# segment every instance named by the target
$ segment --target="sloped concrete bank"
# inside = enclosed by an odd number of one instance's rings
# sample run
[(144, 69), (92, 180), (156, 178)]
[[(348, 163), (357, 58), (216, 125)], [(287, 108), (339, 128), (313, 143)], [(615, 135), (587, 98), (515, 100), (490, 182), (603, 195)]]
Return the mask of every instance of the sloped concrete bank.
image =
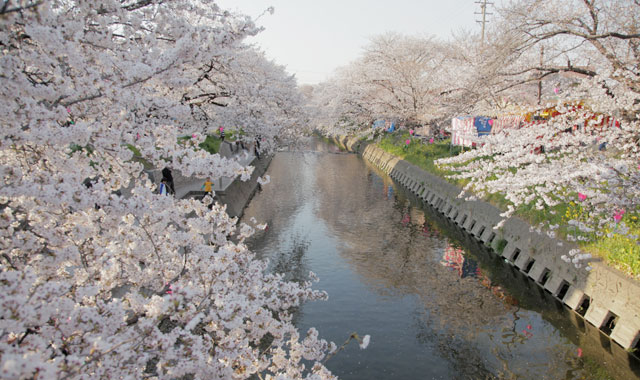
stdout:
[(516, 217), (510, 218), (499, 231), (492, 228), (502, 220), (499, 209), (484, 201), (466, 201), (458, 197), (461, 189), (371, 144), (366, 144), (354, 138), (341, 137), (333, 139), (335, 143), (350, 151), (359, 153), (362, 157), (375, 165), (438, 212), (459, 226), (476, 239), (490, 246), (516, 268), (529, 277), (537, 284), (625, 349), (639, 348), (640, 328), (640, 284), (616, 270), (591, 259), (593, 270), (588, 272), (562, 260), (561, 256), (577, 246), (533, 231), (528, 223)]
[(237, 177), (224, 191), (216, 193), (220, 202), (227, 205), (227, 213), (232, 217), (241, 217), (245, 208), (259, 187), (257, 179), (265, 173), (271, 162), (273, 156), (264, 156), (259, 159), (255, 159), (250, 163), (255, 167), (250, 179), (246, 181), (242, 181)]

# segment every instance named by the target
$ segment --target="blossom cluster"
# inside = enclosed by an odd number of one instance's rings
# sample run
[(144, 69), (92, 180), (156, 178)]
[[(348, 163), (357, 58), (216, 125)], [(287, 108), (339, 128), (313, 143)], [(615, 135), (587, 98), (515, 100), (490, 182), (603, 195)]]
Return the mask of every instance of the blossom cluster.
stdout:
[(619, 127), (601, 126), (602, 116), (593, 118), (593, 112), (585, 110), (567, 112), (560, 103), (557, 110), (566, 112), (545, 122), (517, 129), (506, 130), (486, 138), (482, 146), (454, 157), (439, 160), (438, 164), (455, 172), (451, 177), (468, 181), (465, 190), (474, 192), (477, 197), (490, 193), (501, 193), (513, 205), (503, 217), (510, 217), (519, 206), (532, 205), (539, 210), (550, 209), (557, 205), (578, 202), (583, 209), (588, 209), (590, 218), (582, 221), (581, 231), (596, 228), (604, 221), (619, 221), (626, 210), (637, 210), (640, 199), (640, 170), (637, 165), (640, 160), (640, 150), (635, 141), (640, 122), (632, 120), (623, 121)]

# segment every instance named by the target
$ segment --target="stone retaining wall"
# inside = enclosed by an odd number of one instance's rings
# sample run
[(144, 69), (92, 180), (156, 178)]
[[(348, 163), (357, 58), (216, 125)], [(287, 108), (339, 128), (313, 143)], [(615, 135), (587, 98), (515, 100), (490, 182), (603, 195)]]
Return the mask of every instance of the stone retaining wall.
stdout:
[(493, 229), (502, 219), (500, 210), (485, 201), (466, 201), (458, 197), (461, 190), (452, 184), (376, 147), (348, 137), (340, 137), (333, 140), (347, 150), (358, 153), (447, 218), (451, 220), (477, 239), (499, 251), (498, 245), (504, 247), (500, 254), (507, 260), (557, 299), (575, 311), (625, 349), (637, 348), (640, 335), (640, 284), (614, 269), (596, 260), (590, 260), (593, 270), (589, 272), (559, 258), (577, 246), (531, 230), (531, 226), (523, 220), (516, 217), (509, 218), (500, 230)]

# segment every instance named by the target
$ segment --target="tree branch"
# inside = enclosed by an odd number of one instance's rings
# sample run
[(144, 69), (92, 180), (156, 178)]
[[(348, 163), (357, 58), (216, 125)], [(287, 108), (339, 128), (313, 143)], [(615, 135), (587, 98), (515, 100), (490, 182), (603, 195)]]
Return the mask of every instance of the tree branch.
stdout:
[(18, 269), (13, 263), (10, 257), (6, 253), (2, 253), (2, 257), (6, 260), (10, 267), (14, 270), (18, 270)]
[(33, 8), (38, 6), (42, 4), (44, 1), (42, 0), (34, 2), (34, 3), (23, 6), (20, 6), (12, 8), (8, 8), (9, 4), (12, 1), (8, 0), (7, 0), (0, 11), (0, 15), (2, 15), (14, 12), (21, 12), (27, 9)]
[[(145, 82), (149, 80), (155, 76), (162, 73), (166, 71), (174, 65), (175, 61), (165, 67), (153, 73), (146, 77), (135, 80), (126, 84), (121, 87), (124, 88), (128, 88), (141, 83)], [(97, 93), (80, 98), (60, 103), (63, 107), (68, 107), (72, 105), (86, 101), (93, 100), (104, 96), (103, 92), (99, 91)], [(56, 104), (54, 102), (54, 107)]]

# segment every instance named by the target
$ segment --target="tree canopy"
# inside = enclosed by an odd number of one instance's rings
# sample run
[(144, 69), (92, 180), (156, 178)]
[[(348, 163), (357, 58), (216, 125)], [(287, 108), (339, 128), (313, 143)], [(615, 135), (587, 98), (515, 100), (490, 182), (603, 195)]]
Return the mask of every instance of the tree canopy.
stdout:
[[(281, 275), (265, 273), (266, 263), (256, 260), (243, 241), (258, 225), (237, 224), (219, 203), (208, 207), (213, 201), (181, 200), (156, 193), (156, 186), (132, 157), (132, 148), (158, 169), (168, 167), (187, 176), (218, 178), (222, 176), (247, 178), (253, 169), (197, 148), (197, 144), (220, 125), (239, 129), (247, 139), (260, 135), (266, 142), (296, 126), (302, 104), (294, 78), (243, 41), (260, 30), (249, 17), (225, 11), (209, 0), (167, 1), (131, 0), (80, 1), (72, 0), (32, 1), (4, 1), (0, 6), (0, 121), (0, 305), (0, 372), (8, 378), (249, 378), (253, 376), (331, 378), (331, 374), (319, 363), (330, 346), (313, 329), (301, 336), (291, 322), (291, 308), (308, 299), (322, 299), (327, 295), (311, 289), (312, 273), (307, 283), (284, 282)], [(311, 360), (312, 368), (305, 367), (302, 360)]]

